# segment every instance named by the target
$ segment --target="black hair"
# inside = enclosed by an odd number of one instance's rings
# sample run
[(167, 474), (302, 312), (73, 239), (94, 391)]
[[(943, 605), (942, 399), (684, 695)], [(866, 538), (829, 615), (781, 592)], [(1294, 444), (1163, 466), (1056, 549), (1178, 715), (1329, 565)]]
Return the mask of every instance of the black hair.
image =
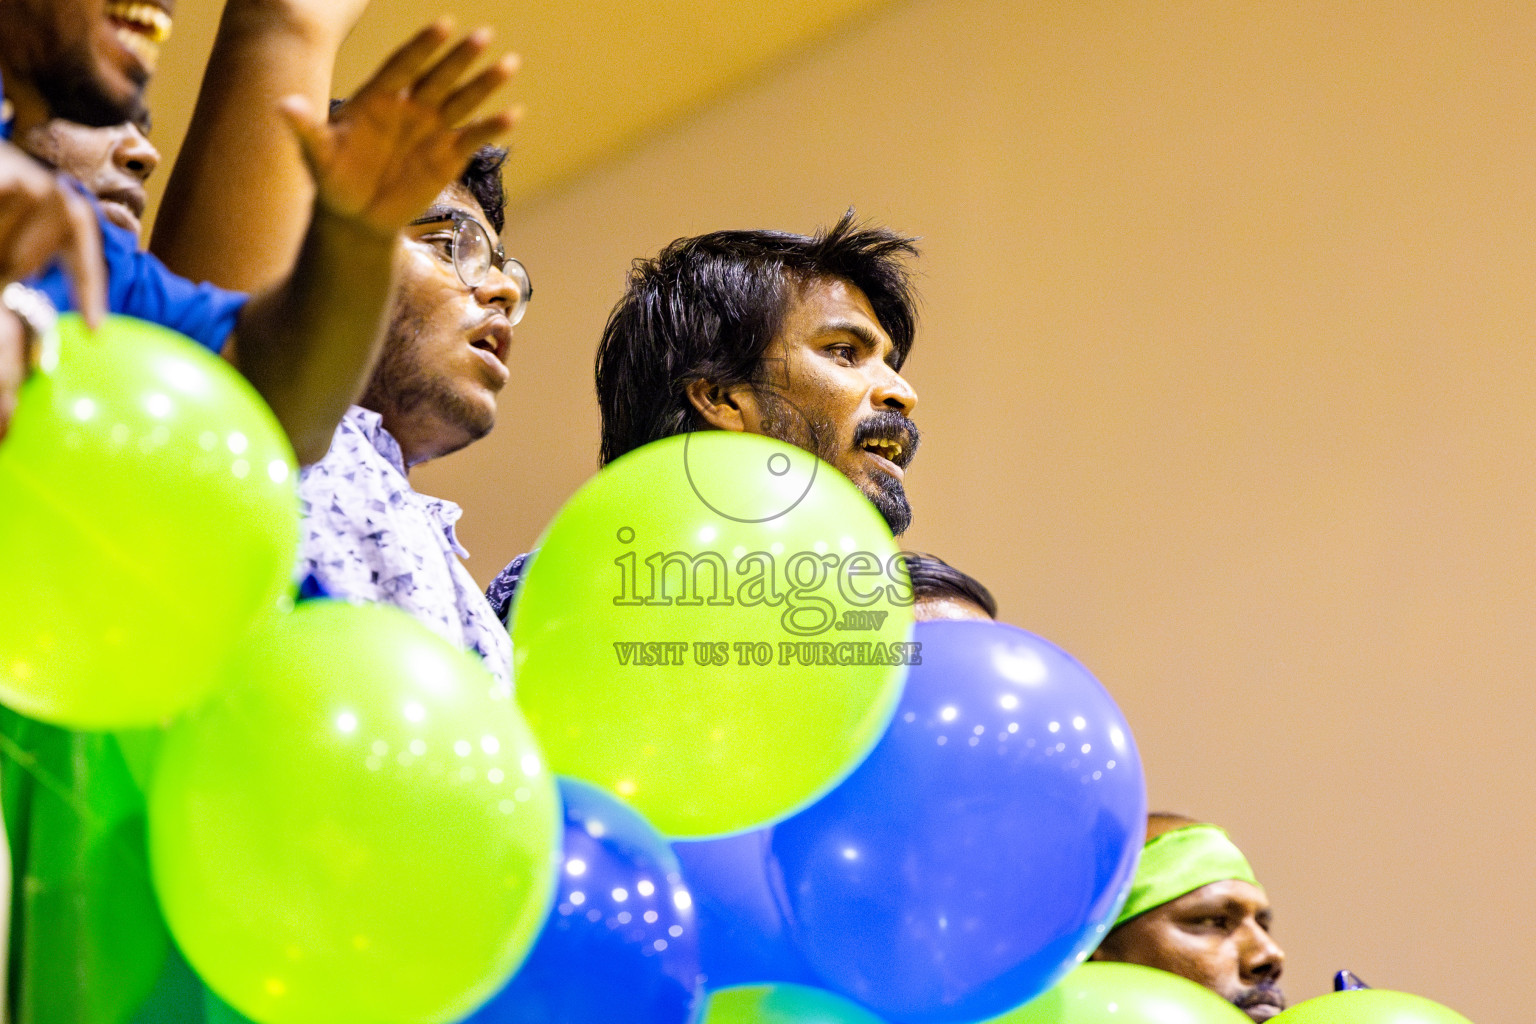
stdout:
[(956, 600), (976, 605), (986, 612), (989, 618), (995, 619), (997, 614), (997, 602), (989, 590), (977, 580), (939, 558), (928, 554), (908, 553), (903, 556), (916, 600)]
[(505, 226), (505, 191), (501, 171), (509, 152), (503, 147), (485, 146), (475, 152), (459, 178), (459, 183), (469, 191), (481, 208), (496, 235), (500, 235)]
[(655, 258), (634, 261), (625, 293), (610, 314), (599, 347), (594, 377), (603, 421), (600, 461), (604, 464), (646, 443), (702, 427), (703, 421), (687, 396), (688, 385), (702, 379), (727, 389), (757, 381), (762, 355), (778, 332), (789, 304), (791, 285), (826, 278), (845, 279), (863, 292), (892, 343), (898, 370), (910, 351), (916, 328), (916, 300), (906, 260), (917, 255), (914, 239), (858, 223), (851, 208), (832, 228), (811, 236), (765, 230), (722, 231), (673, 241)]
[[(494, 146), (485, 146), (474, 152), (457, 182), (470, 192), (497, 235), (503, 231), (505, 222), (505, 191), (501, 171), (509, 152), (506, 148)], [(333, 98), (328, 109), (332, 118), (345, 101)]]

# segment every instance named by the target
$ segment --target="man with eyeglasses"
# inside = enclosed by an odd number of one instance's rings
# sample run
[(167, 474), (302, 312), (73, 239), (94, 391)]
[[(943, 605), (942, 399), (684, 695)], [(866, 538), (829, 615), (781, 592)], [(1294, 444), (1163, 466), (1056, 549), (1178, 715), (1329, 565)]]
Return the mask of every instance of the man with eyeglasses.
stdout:
[[(525, 312), (532, 288), (521, 262), (507, 258), (496, 240), (504, 226), (503, 149), (488, 147), (478, 151), (459, 177), (409, 222), (396, 242), (392, 294), (385, 314), (382, 352), (361, 396), (346, 411), (325, 455), (301, 471), (299, 490), (303, 520), (298, 572), (306, 595), (399, 606), (453, 645), (478, 653), (499, 681), (510, 681), (509, 637), (460, 559), (466, 554), (454, 535), (458, 506), (413, 490), (410, 468), (462, 448), (483, 436), (493, 427), (497, 395), (508, 381), (507, 361), (514, 328)], [(220, 72), (217, 89), (205, 88), (198, 101), (196, 127), (183, 144), (165, 194), (174, 215), (157, 221), (152, 248), (174, 269), (229, 287), (251, 287), (278, 274), (302, 235), (294, 214), (309, 187), (297, 152), (282, 138), (281, 125), (260, 116), (262, 96), (327, 86), (337, 50), (366, 6), (366, 0), (228, 0), (209, 64)], [(489, 34), (481, 29), (444, 58), (463, 72), (489, 44)], [(227, 172), (232, 147), (259, 176), (261, 188)], [(332, 120), (348, 118), (345, 105), (332, 101)]]
[(396, 285), (383, 354), (361, 400), (346, 413), (326, 456), (302, 471), (299, 490), (304, 513), (301, 567), (332, 597), (400, 606), (455, 645), (477, 652), (500, 681), (510, 682), (509, 636), (459, 558), (467, 554), (454, 536), (459, 506), (415, 492), (407, 478), (411, 467), (462, 448), (488, 434), (494, 423), (497, 396), (510, 377), (506, 362), (515, 325), (521, 320), (532, 291), (527, 271), (494, 241), (504, 223), (500, 169), (506, 151), (489, 148), (478, 153), (458, 184), (445, 190), (425, 213), (408, 225), (396, 264)]

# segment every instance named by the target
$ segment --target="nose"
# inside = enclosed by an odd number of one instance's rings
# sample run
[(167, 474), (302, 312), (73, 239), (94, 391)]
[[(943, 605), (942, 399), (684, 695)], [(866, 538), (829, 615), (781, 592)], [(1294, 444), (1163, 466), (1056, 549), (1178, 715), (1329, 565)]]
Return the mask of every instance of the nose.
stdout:
[(474, 291), (476, 301), (483, 306), (496, 306), (510, 318), (514, 317), (517, 308), (524, 298), (518, 283), (502, 271), (493, 266), (487, 272), (485, 278)]
[(1268, 931), (1254, 922), (1250, 922), (1245, 926), (1240, 953), (1241, 960), (1240, 965), (1244, 981), (1250, 984), (1266, 981), (1275, 983), (1281, 977), (1285, 958), (1284, 952), (1275, 941)]
[(141, 182), (146, 182), (157, 168), (160, 161), (160, 153), (136, 125), (130, 123), (125, 125), (122, 135), (112, 153), (114, 163), (120, 168), (137, 178)]
[(880, 379), (873, 391), (871, 398), (874, 405), (879, 409), (895, 411), (910, 417), (916, 406), (918, 398), (915, 391), (899, 372), (885, 365)]

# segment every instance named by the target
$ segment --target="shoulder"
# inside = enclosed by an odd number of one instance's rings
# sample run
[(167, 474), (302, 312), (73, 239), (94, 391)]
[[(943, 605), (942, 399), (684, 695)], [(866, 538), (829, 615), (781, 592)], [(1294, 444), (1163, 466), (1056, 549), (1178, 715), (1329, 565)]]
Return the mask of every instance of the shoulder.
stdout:
[(509, 624), (512, 604), (527, 568), (536, 552), (528, 552), (515, 557), (493, 580), (486, 591), (486, 597), (495, 616), (504, 624)]
[[(108, 278), (109, 311), (156, 323), (181, 333), (214, 353), (221, 352), (249, 298), (245, 294), (225, 290), (208, 283), (198, 284), (174, 274), (154, 256), (140, 249), (136, 235), (106, 220), (94, 198), (86, 194), (96, 212)], [(62, 311), (75, 309), (72, 291), (62, 268), (56, 263), (35, 282)]]

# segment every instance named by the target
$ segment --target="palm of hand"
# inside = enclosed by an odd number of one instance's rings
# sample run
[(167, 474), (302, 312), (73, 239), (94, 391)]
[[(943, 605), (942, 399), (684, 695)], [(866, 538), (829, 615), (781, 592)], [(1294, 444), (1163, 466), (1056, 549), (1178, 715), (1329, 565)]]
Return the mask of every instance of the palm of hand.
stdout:
[(330, 126), (328, 151), (314, 168), (319, 199), (332, 211), (383, 233), (391, 233), (426, 207), (446, 183), (456, 178), (465, 165), (456, 134), (435, 109), (403, 93), (391, 96), (377, 95), (360, 96), (339, 110), (340, 118)]
[(432, 59), (449, 36), (446, 22), (427, 27), (394, 54), (353, 98), (341, 106), (330, 123), (317, 123), (309, 111), (291, 106), (285, 108), (316, 181), (318, 201), (328, 210), (379, 234), (392, 234), (428, 205), (443, 187), (457, 178), (474, 151), (506, 134), (516, 119), (510, 109), (474, 119), (480, 105), (515, 72), (516, 58), (505, 57), (464, 81), (466, 72), (490, 42), (488, 30), (472, 33), (437, 59)]

